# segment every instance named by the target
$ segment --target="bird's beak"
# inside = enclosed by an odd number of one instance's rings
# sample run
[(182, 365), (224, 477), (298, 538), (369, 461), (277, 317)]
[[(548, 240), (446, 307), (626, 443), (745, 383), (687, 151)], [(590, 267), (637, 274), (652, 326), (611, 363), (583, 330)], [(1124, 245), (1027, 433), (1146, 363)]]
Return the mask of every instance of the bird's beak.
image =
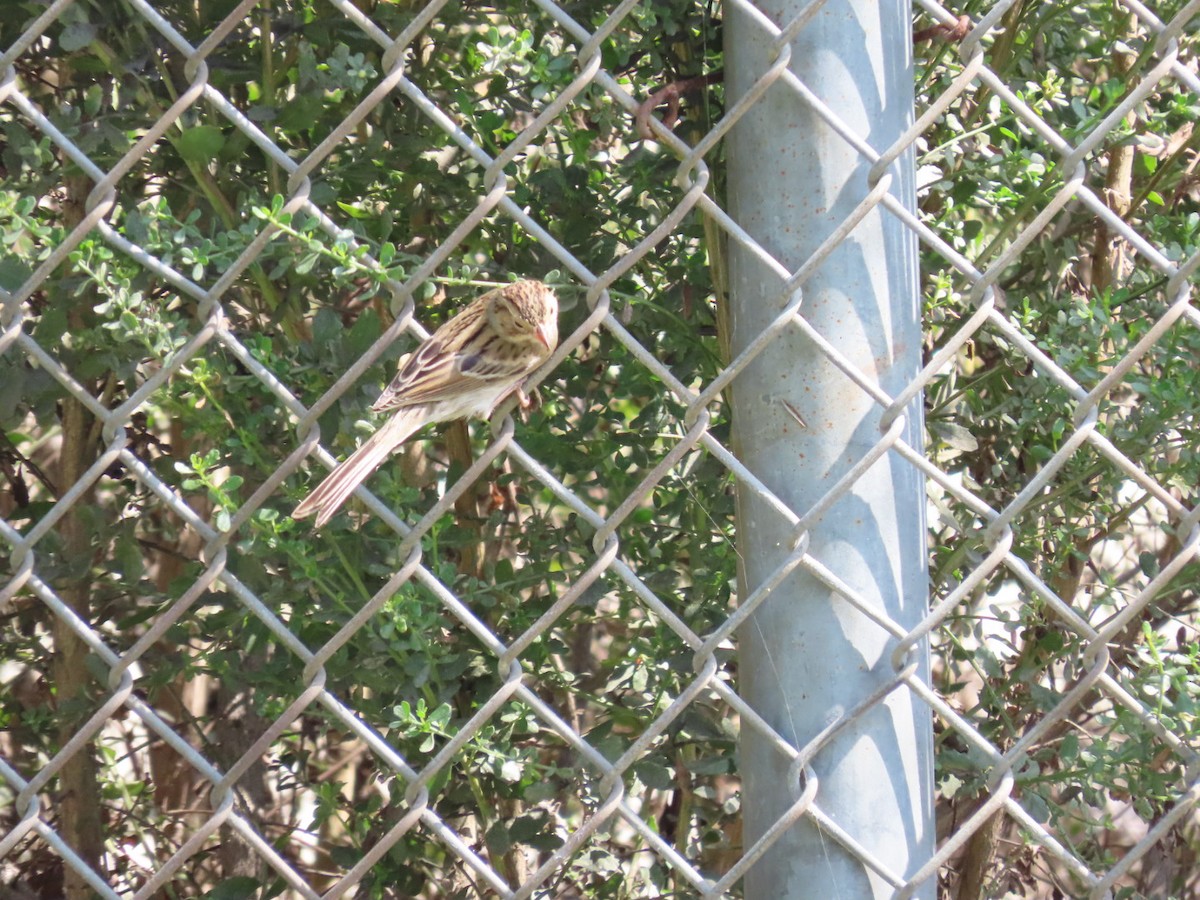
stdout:
[(545, 346), (547, 350), (551, 350), (550, 338), (545, 325), (538, 325), (535, 330), (535, 337)]

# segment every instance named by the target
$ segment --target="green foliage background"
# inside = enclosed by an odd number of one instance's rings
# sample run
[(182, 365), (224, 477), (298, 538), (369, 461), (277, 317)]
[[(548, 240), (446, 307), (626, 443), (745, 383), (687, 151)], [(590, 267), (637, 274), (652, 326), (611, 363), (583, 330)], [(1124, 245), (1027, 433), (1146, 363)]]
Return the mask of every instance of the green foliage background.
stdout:
[[(313, 172), (310, 198), (346, 235), (334, 241), (311, 215), (284, 213), (288, 174), (208, 101), (198, 100), (118, 185), (111, 230), (201, 286), (211, 287), (270, 223), (282, 229), (219, 299), (229, 328), (252, 358), (311, 406), (405, 309), (387, 285), (407, 281), (489, 190), (485, 169), (412, 103), (390, 96)], [(396, 533), (377, 517), (340, 516), (319, 535), (287, 516), (317, 474), (301, 468), (273, 493), (246, 503), (301, 442), (291, 412), (229, 346), (214, 338), (143, 403), (125, 426), (130, 448), (228, 538), (223, 565), (311, 650), (329, 641), (405, 562)], [(1097, 692), (1029, 749), (1018, 800), (1089, 865), (1102, 872), (1122, 856), (1108, 829), (1113, 804), (1132, 800), (1139, 821), (1153, 825), (1176, 803), (1195, 752), (1198, 668), (1193, 565), (1178, 573), (1111, 652), (1110, 671), (1152, 714), (1138, 717)], [(638, 136), (630, 113), (594, 84), (505, 168), (512, 199), (593, 273), (611, 268), (680, 203), (675, 156)], [(505, 683), (492, 651), (449, 611), (431, 582), (410, 580), (326, 663), (326, 686), (420, 770)], [(422, 539), (423, 563), (505, 642), (523, 634), (595, 561), (592, 526), (518, 466), (497, 466)], [(109, 410), (119, 406), (199, 331), (211, 308), (93, 231), (27, 300), (23, 330)], [(113, 649), (126, 651), (211, 568), (212, 553), (127, 467), (116, 463), (37, 546), (38, 576), (75, 601)], [(602, 802), (600, 773), (524, 703), (511, 699), (429, 784), (432, 807), (511, 883), (522, 879)], [(998, 276), (1006, 316), (1047, 356), (1090, 389), (1167, 309), (1166, 279), (1074, 202)], [(691, 651), (611, 569), (520, 655), (530, 684), (612, 761), (692, 679)], [(238, 808), (314, 886), (328, 885), (400, 820), (407, 785), (324, 709), (313, 705), (238, 779)], [(683, 408), (608, 330), (598, 330), (550, 374), (541, 405), (516, 422), (516, 441), (604, 516), (618, 508), (684, 433)], [(138, 687), (192, 745), (227, 770), (304, 689), (304, 661), (227, 589), (211, 589), (141, 657)], [(208, 82), (294, 160), (305, 157), (352, 112), (386, 72), (382, 49), (331, 5), (297, 0), (260, 5), (208, 58)], [(80, 0), (15, 65), (21, 88), (101, 170), (108, 171), (188, 87), (187, 61), (125, 4)], [(1015, 522), (1015, 554), (1094, 625), (1126, 606), (1186, 541), (1155, 499), (1088, 447)], [(414, 42), (405, 74), (483, 150), (496, 157), (574, 76), (578, 43), (531, 4), (446, 6)], [(1072, 401), (999, 329), (986, 327), (939, 377), (926, 396), (930, 456), (996, 509), (1004, 508), (1073, 430)], [(921, 215), (955, 251), (987, 270), (1065, 183), (1052, 149), (996, 95), (977, 87), (959, 97), (921, 140)], [(937, 688), (1002, 751), (1033, 727), (1081, 675), (1088, 643), (1003, 569), (935, 635)], [(1112, 3), (1016, 3), (987, 47), (989, 66), (1067, 141), (1077, 144), (1117, 105), (1148, 66), (1153, 41)], [(736, 606), (732, 483), (709, 453), (689, 452), (619, 526), (620, 556), (694, 632), (708, 633)], [(735, 715), (717, 699), (701, 697), (632, 768), (625, 786), (661, 838), (716, 878), (741, 851)], [(1084, 161), (1132, 228), (1176, 262), (1197, 252), (1195, 94), (1167, 80)], [(611, 287), (617, 319), (685, 385), (703, 386), (721, 370), (721, 251), (696, 212)], [(135, 887), (146, 877), (113, 862), (131, 845), (161, 865), (203, 821), (212, 798), (199, 775), (128, 720), (107, 727), (96, 744), (98, 801), (110, 874)], [(1102, 406), (1102, 433), (1185, 504), (1195, 504), (1198, 330), (1185, 320), (1156, 343)], [(37, 770), (108, 694), (102, 665), (66, 697), (49, 660), (66, 652), (48, 607), (26, 591), (6, 607), (0, 755), (26, 775)], [(12, 105), (0, 106), (0, 287), (15, 291), (78, 223), (93, 183)], [(23, 351), (0, 354), (6, 522), (28, 534), (61, 497), (64, 441), (96, 458), (104, 429), (94, 418), (72, 432), (64, 388)], [(499, 213), (469, 232), (414, 294), (418, 321), (430, 329), (508, 273), (545, 278), (560, 288), (565, 336), (587, 317), (582, 289), (542, 245)], [(603, 43), (603, 66), (635, 96), (722, 67), (720, 6), (647, 0)], [(1014, 823), (997, 820), (942, 875), (946, 896), (1044, 896), (1073, 878), (1041, 858)], [(691, 889), (636, 835), (609, 828), (546, 888), (591, 897), (685, 896)], [(386, 853), (363, 883), (364, 897), (477, 897), (477, 876), (420, 826)], [(375, 494), (415, 523), (470, 462), (460, 431), (419, 443), (370, 481)], [(225, 827), (171, 881), (173, 896), (276, 896), (285, 885)], [(975, 511), (939, 496), (930, 543), (935, 597), (947, 595), (989, 551)], [(939, 730), (939, 820), (948, 831), (987, 797), (990, 763), (947, 727)], [(324, 446), (344, 456), (371, 427), (364, 413), (413, 338), (397, 342), (319, 418)], [(922, 265), (930, 353), (971, 314), (970, 281), (928, 250)], [(1135, 871), (1120, 883), (1125, 896), (1182, 896), (1195, 887), (1196, 828), (1174, 825), (1162, 872)], [(3, 878), (36, 896), (56, 896), (72, 878), (45, 844), (26, 838)], [(938, 38), (917, 44), (918, 105), (932, 103), (962, 68), (953, 44)], [(167, 1), (154, 8), (197, 45), (234, 5)], [(694, 144), (722, 114), (724, 94), (717, 80), (685, 98), (677, 135)], [(360, 8), (389, 35), (399, 35), (421, 10), (413, 3), (366, 2)], [(0, 48), (9, 46), (43, 6), (17, 0), (0, 17)], [(607, 6), (575, 2), (567, 11), (590, 30), (604, 22)], [(725, 407), (715, 403), (713, 434), (726, 443)], [(712, 194), (724, 201), (718, 146)]]

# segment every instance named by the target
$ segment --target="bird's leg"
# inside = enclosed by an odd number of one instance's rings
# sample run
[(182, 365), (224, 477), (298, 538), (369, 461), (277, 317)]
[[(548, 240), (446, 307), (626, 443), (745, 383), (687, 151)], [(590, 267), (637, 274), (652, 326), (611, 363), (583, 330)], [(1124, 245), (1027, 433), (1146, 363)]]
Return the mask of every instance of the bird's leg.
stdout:
[(525, 392), (523, 385), (519, 385), (516, 389), (516, 394), (520, 407), (524, 411), (528, 411), (539, 408), (542, 404), (542, 397), (539, 388), (534, 387), (532, 397)]
[(531, 410), (540, 407), (542, 400), (540, 392), (537, 388), (534, 389), (532, 398), (525, 391), (522, 385), (518, 384), (507, 393), (497, 402), (496, 406), (498, 406), (510, 397), (515, 397), (517, 401), (518, 407), (523, 413), (527, 413)]

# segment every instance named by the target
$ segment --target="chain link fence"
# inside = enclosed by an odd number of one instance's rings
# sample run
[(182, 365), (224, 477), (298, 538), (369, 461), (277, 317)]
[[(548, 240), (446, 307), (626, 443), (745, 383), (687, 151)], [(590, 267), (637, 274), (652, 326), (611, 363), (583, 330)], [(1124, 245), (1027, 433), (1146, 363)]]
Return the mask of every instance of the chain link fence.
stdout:
[[(56, 171), (57, 193), (29, 196), (8, 158), (3, 354), (11, 373), (8, 473), (13, 498), (1, 528), (9, 572), (0, 601), (14, 635), (65, 661), (42, 670), (14, 651), (0, 672), (12, 700), (0, 745), (0, 871), (10, 896), (269, 896), (741, 896), (744, 876), (797, 820), (819, 827), (828, 854), (855, 860), (882, 896), (1139, 896), (1189, 896), (1200, 838), (1194, 573), (1200, 523), (1186, 463), (1196, 457), (1195, 391), (1142, 384), (1151, 359), (1160, 384), (1186, 384), (1199, 319), (1191, 290), (1200, 255), (1185, 212), (1173, 242), (1151, 219), (1195, 203), (1197, 149), (1185, 121), (1200, 104), (1193, 35), (1200, 2), (1151, 7), (1123, 0), (1103, 115), (1081, 108), (1068, 135), (1051, 86), (1013, 75), (1007, 61), (1051, 53), (1052, 16), (1087, 18), (1090, 8), (1047, 4), (1028, 47), (1012, 43), (1036, 11), (1009, 1), (960, 11), (919, 1), (913, 36), (922, 64), (915, 121), (893, 146), (873, 147), (787, 68), (786, 48), (834, 3), (815, 2), (783, 22), (742, 1), (722, 6), (779, 48), (779, 61), (699, 133), (676, 127), (680, 104), (721, 88), (713, 71), (665, 85), (634, 84), (628, 68), (675, 32), (662, 9), (632, 0), (608, 7), (537, 2), (524, 12), (539, 24), (525, 33), (498, 8), (464, 16), (443, 3), (267, 7), (245, 0), (211, 20), (146, 0), (120, 3), (120, 22), (143, 39), (147, 58), (118, 58), (92, 4), (58, 0), (6, 8), (0, 101), (12, 151)], [(437, 461), (405, 456), (394, 482), (426, 485), (411, 508), (360, 490), (363, 556), (288, 522), (298, 491), (352, 445), (332, 441), (371, 401), (371, 377), (428, 330), (432, 286), (474, 234), (513, 248), (518, 231), (572, 306), (559, 349), (538, 375), (550, 413), (497, 414), (480, 453)], [(860, 218), (879, 209), (920, 239), (929, 334), (925, 368), (893, 397), (856, 368), (835, 336), (806, 321), (802, 282), (837, 243), (793, 271), (756, 245), (713, 189), (723, 140), (765, 93), (792, 91), (872, 167), (875, 178), (837, 240), (851, 241)], [(878, 407), (886, 427), (876, 448), (813, 510), (789, 509), (730, 449), (725, 392), (780, 334), (799, 328)], [(888, 639), (889, 688), (836, 715), (819, 734), (780, 733), (742, 698), (734, 639), (792, 571), (806, 571)], [(823, 801), (813, 761), (895, 690), (934, 716), (937, 748), (937, 852), (903, 872), (889, 867)], [(917, 628), (901, 627), (846, 585), (837, 561), (806, 552), (802, 534), (885, 455), (927, 479), (933, 604)], [(643, 326), (648, 314), (618, 288), (661, 256), (695, 254), (713, 275), (708, 297), (677, 294), (682, 330), (711, 302), (721, 342), (721, 252), (730, 243), (765, 260), (791, 300), (763, 333), (701, 377)], [(732, 484), (752, 492), (801, 535), (796, 554), (774, 582), (706, 593), (705, 559), (689, 557), (687, 572), (628, 549), (644, 529), (662, 546), (706, 530)], [(405, 213), (357, 202), (382, 175), (361, 172), (333, 191), (322, 175), (352, 152), (423, 160), (427, 135), (440, 135), (427, 171), (461, 179), (474, 199), (414, 225), (440, 234), (398, 266), (396, 247), (353, 230), (357, 220)], [(589, 140), (614, 196), (650, 197), (658, 213), (613, 233), (570, 238), (556, 225), (573, 210), (535, 206), (519, 176), (549, 179), (534, 157), (587, 150)], [(228, 232), (246, 240), (200, 246), (185, 227), (159, 235), (144, 212), (176, 177), (149, 165), (169, 144), (215, 208), (221, 153), (262, 156), (264, 189), (226, 206)], [(129, 264), (155, 285), (157, 302), (192, 310), (186, 330), (137, 349), (150, 365), (70, 355), (83, 330), (141, 314), (79, 285)], [(264, 49), (318, 28), (372, 52), (310, 59), (295, 49), (268, 66), (360, 81), (290, 98), (265, 118), (254, 96), (216, 87), (235, 43)], [(137, 133), (106, 134), (104, 87), (76, 110), (46, 105), (56, 92), (106, 80), (86, 65), (19, 69), (48, 48), (105, 55), (107, 72), (159, 85)], [(735, 738), (752, 729), (793, 766), (792, 805), (763, 835), (744, 839)], [(203, 439), (171, 432), (171, 411), (222, 410), (238, 391), (280, 414), (259, 469), (232, 471), (207, 451), (238, 431), (235, 415)], [(1078, 249), (1044, 280), (1110, 301), (1102, 360), (1084, 359), (1092, 314), (1038, 308), (1011, 288), (1038, 242), (1093, 248), (1085, 275)], [(378, 333), (358, 334), (358, 315), (290, 319), (283, 276), (311, 271), (380, 312)], [(457, 705), (434, 691), (382, 713), (374, 701), (392, 680), (425, 685), (444, 660), (429, 647), (461, 644), (486, 661), (438, 675), (474, 699)], [(162, 584), (162, 595), (118, 631), (98, 587), (134, 571)], [(426, 61), (458, 43), (481, 56), (480, 80), (456, 93), (428, 89)], [(629, 433), (598, 458), (594, 407), (569, 399), (585, 382), (562, 368), (583, 357), (604, 382), (605, 433)], [(988, 420), (1022, 433), (1010, 394), (1053, 435), (1038, 447), (979, 446)], [(301, 379), (243, 310), (254, 290), (284, 340), (314, 347)], [(65, 316), (56, 344), (44, 339), (52, 280), (100, 315), (100, 325)], [(316, 103), (348, 108), (334, 126), (285, 143), (280, 122)], [(882, 174), (913, 149), (920, 155), (917, 211), (890, 194)], [(642, 407), (621, 407), (632, 372), (657, 388), (667, 416), (637, 436)], [(564, 148), (555, 128), (606, 107), (622, 136), (596, 151), (603, 128), (589, 120), (583, 147)], [(895, 413), (928, 393), (929, 453), (900, 440)], [(478, 107), (503, 90), (530, 92), (526, 115), (480, 127)], [(1119, 162), (1184, 173), (1172, 198), (1150, 170), (1143, 196), (1123, 195)], [(95, 533), (168, 522), (169, 549), (139, 533), (97, 556)], [(1048, 564), (1040, 518), (1058, 508), (1070, 553)], [(1002, 183), (999, 157), (1014, 151), (1037, 173), (1036, 188)], [(379, 118), (404, 115), (413, 147), (372, 143)], [(245, 617), (231, 635), (187, 630), (215, 607)], [(296, 554), (288, 566), (259, 556), (247, 535), (267, 531)], [(413, 635), (391, 669), (365, 666), (369, 646)], [(1157, 441), (1134, 452), (1125, 423), (1148, 413), (1154, 403)], [(1100, 479), (1092, 508), (1065, 509), (1064, 483)], [(563, 555), (539, 561), (519, 531), (557, 536)], [(506, 523), (502, 541), (456, 532), (471, 516)], [(241, 672), (249, 687), (236, 697), (194, 688)], [(622, 177), (653, 146), (657, 186)], [(390, 873), (419, 861), (443, 876), (407, 885)], [(57, 398), (62, 436), (29, 399), (37, 391)], [(68, 460), (72, 414), (96, 452)], [(1023, 460), (1018, 480), (988, 491), (1008, 454)], [(613, 262), (596, 270), (580, 249), (612, 240)], [(484, 582), (499, 570), (515, 584), (505, 608)], [(618, 666), (616, 649), (633, 632), (654, 638)], [(933, 643), (932, 673), (908, 664), (910, 649)], [(603, 702), (649, 680), (650, 702)], [(554, 409), (582, 438), (564, 469), (573, 430), (551, 430)], [(1087, 82), (1103, 65), (1081, 56), (1071, 77)], [(989, 207), (998, 224), (984, 250), (975, 241)], [(711, 523), (714, 545), (729, 546), (732, 520)], [(931, 147), (931, 133), (954, 118), (955, 139)], [(339, 594), (338, 566), (354, 573), (358, 593)], [(195, 386), (174, 408), (162, 399), (182, 380)], [(684, 515), (667, 503), (668, 488), (690, 497)], [(814, 431), (812, 410), (792, 410), (803, 433)], [(1001, 370), (1014, 381), (988, 387), (980, 374)], [(470, 297), (476, 271), (449, 285)], [(318, 368), (330, 346), (343, 370)], [(1151, 793), (1128, 772), (1155, 772)], [(30, 739), (51, 717), (54, 740)], [(23, 483), (39, 464), (58, 475)], [(357, 344), (328, 337), (345, 325)]]

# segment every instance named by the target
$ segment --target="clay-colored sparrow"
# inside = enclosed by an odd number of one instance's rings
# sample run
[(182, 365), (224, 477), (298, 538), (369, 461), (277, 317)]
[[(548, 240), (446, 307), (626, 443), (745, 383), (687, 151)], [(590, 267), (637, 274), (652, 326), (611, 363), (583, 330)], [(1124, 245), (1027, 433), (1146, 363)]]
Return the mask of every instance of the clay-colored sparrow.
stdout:
[(298, 520), (316, 512), (315, 527), (322, 527), (337, 511), (357, 486), (409, 437), (426, 424), (468, 417), (488, 417), (499, 402), (521, 387), (523, 380), (554, 351), (558, 341), (557, 322), (558, 303), (554, 292), (540, 281), (526, 280), (491, 290), (440, 327), (404, 361), (395, 377), (371, 408), (375, 412), (394, 412), (391, 418), (331, 473), (296, 508), (291, 516)]

